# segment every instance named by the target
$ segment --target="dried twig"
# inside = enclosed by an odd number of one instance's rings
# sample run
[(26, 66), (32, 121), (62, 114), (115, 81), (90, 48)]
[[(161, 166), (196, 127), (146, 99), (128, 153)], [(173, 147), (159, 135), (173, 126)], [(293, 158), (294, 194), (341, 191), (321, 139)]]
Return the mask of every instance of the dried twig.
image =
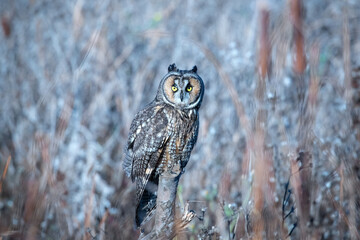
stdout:
[(11, 156), (10, 154), (6, 162), (6, 163), (2, 176), (0, 180), (0, 194), (2, 191), (2, 186), (3, 182), (5, 179), (7, 172), (9, 164), (11, 160)]
[(304, 51), (304, 37), (302, 27), (302, 8), (303, 8), (301, 0), (292, 0), (291, 3), (291, 11), (293, 26), (293, 36), (295, 44), (295, 55), (293, 68), (294, 70), (297, 74), (301, 74), (305, 71), (306, 63)]
[(93, 206), (94, 202), (95, 186), (95, 182), (93, 177), (93, 182), (90, 194), (87, 205), (85, 215), (85, 219), (84, 228), (86, 229), (90, 229), (90, 231), (88, 231), (84, 234), (83, 239), (84, 240), (88, 240), (90, 236), (92, 239), (93, 237), (91, 233), (91, 225)]
[(106, 239), (105, 234), (105, 224), (107, 219), (109, 215), (109, 211), (106, 207), (105, 212), (100, 222), (99, 227), (99, 238), (97, 239), (101, 240), (105, 240)]

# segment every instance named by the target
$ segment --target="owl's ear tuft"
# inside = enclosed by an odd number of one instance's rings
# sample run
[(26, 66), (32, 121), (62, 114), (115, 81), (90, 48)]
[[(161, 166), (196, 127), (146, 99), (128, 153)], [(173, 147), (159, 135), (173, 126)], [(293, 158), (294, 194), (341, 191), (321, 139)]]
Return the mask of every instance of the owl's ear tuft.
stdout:
[(175, 63), (174, 63), (170, 65), (169, 64), (168, 71), (168, 72), (175, 71), (177, 71), (178, 70)]
[(194, 65), (191, 71), (195, 73), (197, 73), (197, 67), (198, 66)]

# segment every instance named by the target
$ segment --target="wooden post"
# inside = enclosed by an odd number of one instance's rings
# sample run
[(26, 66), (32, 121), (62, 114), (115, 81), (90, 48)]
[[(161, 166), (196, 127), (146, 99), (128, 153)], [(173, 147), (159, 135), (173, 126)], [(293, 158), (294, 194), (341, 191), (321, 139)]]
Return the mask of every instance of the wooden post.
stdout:
[(155, 216), (155, 224), (153, 230), (148, 234), (146, 236), (140, 235), (139, 239), (143, 240), (156, 239), (171, 239), (175, 237), (179, 231), (185, 228), (191, 221), (196, 215), (193, 211), (188, 211), (188, 203), (186, 206), (181, 219), (175, 219), (175, 206), (177, 189), (180, 177), (182, 172), (179, 163), (170, 170), (166, 171), (159, 176), (159, 181), (157, 197), (157, 204)]
[(157, 200), (157, 206), (155, 218), (155, 224), (154, 228), (156, 232), (159, 237), (169, 238), (175, 235), (175, 207), (177, 188), (181, 173), (174, 173), (171, 172), (162, 174), (159, 179), (159, 184)]

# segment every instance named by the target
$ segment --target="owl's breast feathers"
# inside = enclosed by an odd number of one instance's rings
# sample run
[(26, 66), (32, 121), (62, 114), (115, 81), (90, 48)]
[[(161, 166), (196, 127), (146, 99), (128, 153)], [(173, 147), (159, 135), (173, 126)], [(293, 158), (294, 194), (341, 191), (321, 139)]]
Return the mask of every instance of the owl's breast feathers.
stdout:
[[(161, 166), (165, 166), (167, 170), (168, 169), (172, 169), (175, 164), (180, 163), (181, 165), (181, 169), (185, 168), (186, 165), (190, 157), (191, 152), (194, 146), (197, 139), (198, 133), (198, 124), (199, 124), (197, 111), (194, 109), (186, 111), (172, 109), (171, 115), (171, 119), (176, 121), (168, 121), (172, 123), (171, 127), (174, 131), (166, 145), (166, 149), (167, 155), (163, 157)], [(159, 173), (164, 169), (157, 169)]]

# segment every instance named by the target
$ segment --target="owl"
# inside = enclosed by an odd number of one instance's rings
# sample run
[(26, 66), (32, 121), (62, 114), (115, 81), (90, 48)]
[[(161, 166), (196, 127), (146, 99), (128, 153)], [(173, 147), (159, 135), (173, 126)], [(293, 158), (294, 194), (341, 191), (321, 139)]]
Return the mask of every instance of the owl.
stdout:
[(204, 93), (204, 84), (202, 79), (197, 73), (197, 67), (195, 66), (190, 70), (179, 70), (174, 63), (168, 67), (168, 72), (162, 79), (159, 85), (155, 99), (142, 110), (137, 113), (131, 125), (127, 143), (125, 150), (125, 158), (123, 163), (123, 167), (126, 173), (136, 184), (136, 215), (135, 220), (137, 227), (140, 227), (146, 217), (146, 220), (156, 208), (157, 189), (160, 175), (166, 171), (171, 171), (175, 164), (181, 167), (182, 172), (190, 158), (191, 152), (197, 140), (199, 125), (199, 109), (201, 105)]

